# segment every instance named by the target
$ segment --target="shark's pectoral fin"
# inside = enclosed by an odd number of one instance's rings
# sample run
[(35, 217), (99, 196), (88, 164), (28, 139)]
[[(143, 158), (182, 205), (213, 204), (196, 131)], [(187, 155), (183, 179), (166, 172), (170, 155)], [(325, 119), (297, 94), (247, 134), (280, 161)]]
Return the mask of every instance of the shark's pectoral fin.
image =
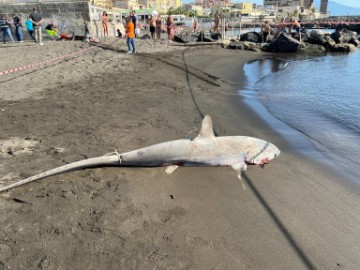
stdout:
[(166, 166), (165, 171), (167, 174), (171, 174), (180, 166), (176, 165), (168, 165), (170, 166)]
[(244, 190), (246, 190), (246, 187), (241, 177), (241, 170), (237, 170), (238, 173), (237, 176), (241, 183)]
[(241, 183), (244, 190), (246, 190), (246, 187), (242, 179), (241, 174), (243, 170), (244, 172), (247, 168), (247, 163), (246, 165), (245, 161), (240, 161), (242, 162), (238, 162), (230, 165), (237, 173), (237, 176)]

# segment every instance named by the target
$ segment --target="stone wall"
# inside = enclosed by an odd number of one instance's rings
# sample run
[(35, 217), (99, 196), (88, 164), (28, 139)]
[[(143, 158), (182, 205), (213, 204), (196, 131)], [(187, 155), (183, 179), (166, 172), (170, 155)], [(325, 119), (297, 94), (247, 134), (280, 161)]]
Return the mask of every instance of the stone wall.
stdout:
[[(52, 1), (47, 2), (45, 1), (35, 1), (19, 2), (5, 3), (5, 1), (0, 1), (0, 14), (4, 14), (10, 22), (12, 20), (11, 15), (14, 14), (21, 17), (23, 24), (27, 17), (32, 11), (33, 7), (37, 8), (38, 12), (42, 14), (44, 21), (43, 27), (50, 23), (54, 23), (57, 25), (60, 32), (69, 33), (69, 34), (73, 32), (78, 35), (84, 35), (84, 23), (90, 23), (90, 10), (88, 1), (84, 0), (70, 1), (71, 0), (63, 1), (60, 0), (56, 2)], [(23, 32), (26, 32), (25, 28)]]
[[(69, 34), (74, 33), (77, 35), (85, 35), (85, 22), (92, 36), (103, 37), (103, 28), (101, 22), (101, 18), (102, 8), (100, 11), (96, 8), (90, 7), (88, 0), (50, 0), (52, 1), (44, 0), (15, 0), (0, 0), (0, 14), (4, 14), (10, 22), (12, 19), (11, 15), (14, 14), (21, 17), (23, 24), (27, 17), (32, 11), (33, 7), (37, 8), (38, 12), (42, 14), (44, 21), (43, 28), (50, 23), (54, 23), (57, 27), (60, 33), (67, 33)], [(109, 23), (109, 36), (117, 36), (116, 29), (120, 29), (123, 34), (125, 30), (123, 24), (114, 21)], [(25, 33), (25, 39), (30, 39), (29, 35)], [(28, 32), (24, 27), (24, 33)]]

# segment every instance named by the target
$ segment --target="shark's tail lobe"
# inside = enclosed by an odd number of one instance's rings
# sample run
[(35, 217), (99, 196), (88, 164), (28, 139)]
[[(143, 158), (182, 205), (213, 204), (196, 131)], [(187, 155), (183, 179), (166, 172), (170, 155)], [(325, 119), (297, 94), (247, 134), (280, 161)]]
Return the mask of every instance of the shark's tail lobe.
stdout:
[(40, 179), (58, 174), (88, 168), (107, 165), (115, 165), (120, 164), (120, 155), (115, 153), (99, 157), (91, 158), (75, 162), (59, 167), (52, 169), (36, 175), (14, 183), (4, 187), (0, 187), (0, 193), (26, 184)]

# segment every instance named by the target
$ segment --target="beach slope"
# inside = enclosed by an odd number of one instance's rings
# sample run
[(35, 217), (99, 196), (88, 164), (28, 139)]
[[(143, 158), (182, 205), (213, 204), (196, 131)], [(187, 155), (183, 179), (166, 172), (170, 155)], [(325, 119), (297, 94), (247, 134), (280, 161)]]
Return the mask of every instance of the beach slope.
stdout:
[(7, 61), (0, 61), (0, 71), (80, 51), (81, 53), (7, 75), (0, 76), (0, 184), (5, 185), (16, 179), (22, 179), (59, 166), (86, 158), (100, 156), (113, 151), (123, 152), (170, 140), (195, 137), (200, 129), (202, 117), (207, 114), (212, 117), (215, 131), (218, 136), (240, 135), (257, 137), (272, 142), (283, 152), (266, 170), (251, 165), (243, 177), (247, 188), (244, 192), (234, 170), (226, 167), (192, 168), (180, 168), (170, 175), (166, 174), (163, 168), (123, 168), (113, 167), (88, 169), (50, 177), (18, 188), (0, 195), (0, 269), (348, 269), (360, 268), (360, 216), (359, 212), (360, 200), (358, 188), (349, 184), (338, 174), (301, 154), (245, 104), (236, 92), (244, 77), (241, 69), (245, 63), (266, 56), (259, 53), (226, 50), (219, 47), (207, 48), (193, 48), (171, 47), (164, 43), (146, 43), (142, 48), (139, 40), (138, 55), (126, 55), (124, 41), (117, 41), (108, 47), (88, 50), (89, 44), (70, 42), (49, 43), (42, 46), (27, 44), (0, 48)]

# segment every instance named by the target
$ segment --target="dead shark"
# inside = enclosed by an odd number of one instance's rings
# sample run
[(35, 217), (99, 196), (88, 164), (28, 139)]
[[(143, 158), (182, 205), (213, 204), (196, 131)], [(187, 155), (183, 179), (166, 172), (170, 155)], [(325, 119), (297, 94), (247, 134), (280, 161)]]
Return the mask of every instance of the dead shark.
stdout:
[(43, 178), (62, 173), (88, 168), (104, 166), (145, 167), (151, 167), (166, 166), (166, 172), (170, 174), (179, 166), (230, 166), (237, 172), (237, 176), (241, 181), (241, 172), (246, 170), (248, 165), (256, 165), (265, 166), (273, 159), (280, 155), (280, 151), (276, 146), (269, 142), (256, 138), (244, 136), (224, 136), (216, 137), (213, 130), (212, 120), (209, 116), (205, 116), (202, 122), (201, 130), (198, 136), (193, 140), (187, 139), (183, 139), (160, 143), (132, 151), (119, 154), (116, 152), (101, 156), (78, 161), (52, 169), (4, 187), (0, 188), (0, 192), (6, 191), (14, 188)]

